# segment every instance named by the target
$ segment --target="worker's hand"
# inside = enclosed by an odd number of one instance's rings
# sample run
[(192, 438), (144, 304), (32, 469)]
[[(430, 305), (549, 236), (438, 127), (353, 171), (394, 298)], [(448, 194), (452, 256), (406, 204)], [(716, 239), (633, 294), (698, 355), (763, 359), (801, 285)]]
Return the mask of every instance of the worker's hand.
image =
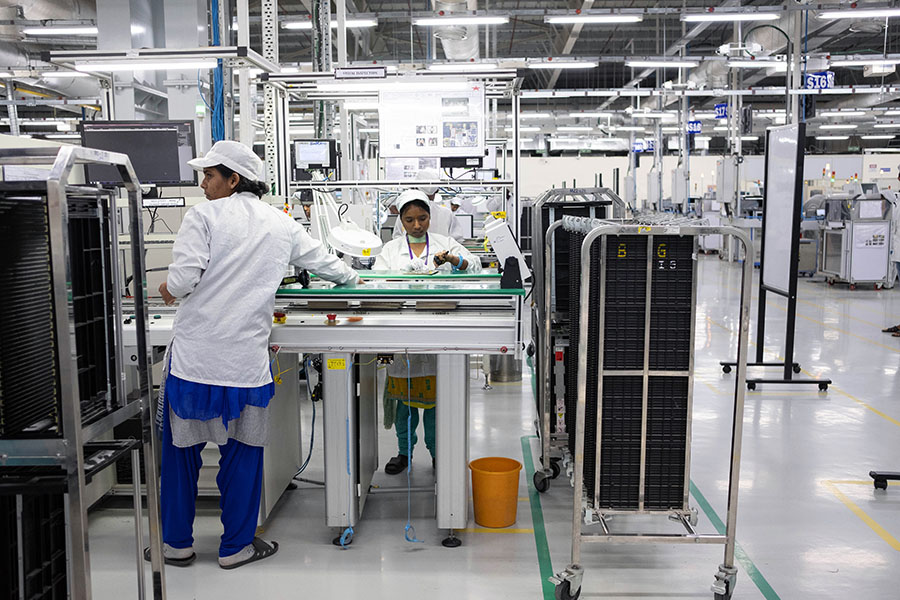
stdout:
[(167, 286), (167, 282), (164, 281), (159, 287), (159, 291), (166, 306), (174, 304), (176, 299), (173, 295), (169, 293)]
[(450, 262), (451, 254), (450, 256), (449, 251), (444, 251), (435, 254), (434, 259), (434, 264), (438, 267), (447, 262)]
[(365, 285), (365, 281), (361, 278), (358, 278), (356, 282), (356, 285)]

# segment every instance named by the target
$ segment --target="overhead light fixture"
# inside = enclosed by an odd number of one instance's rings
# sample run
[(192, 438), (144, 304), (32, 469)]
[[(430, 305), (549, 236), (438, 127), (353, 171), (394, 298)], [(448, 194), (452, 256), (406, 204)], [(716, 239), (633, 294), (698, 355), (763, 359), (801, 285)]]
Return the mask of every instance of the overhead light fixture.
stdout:
[(378, 133), (380, 129), (376, 128), (362, 128), (358, 130), (361, 133)]
[(667, 119), (674, 118), (677, 116), (673, 113), (658, 111), (652, 111), (644, 112), (636, 111), (630, 116), (633, 118), (644, 118), (663, 119)]
[(695, 61), (664, 61), (642, 60), (636, 60), (632, 61), (626, 61), (625, 66), (633, 68), (690, 68), (697, 67), (699, 63)]
[(867, 152), (878, 152), (893, 153), (900, 152), (900, 148), (883, 147), (881, 148), (868, 148), (864, 150)]
[(832, 20), (843, 19), (887, 18), (900, 16), (900, 8), (889, 8), (887, 9), (848, 9), (837, 11), (826, 11), (818, 13), (818, 18)]
[(594, 61), (549, 61), (545, 62), (538, 62), (528, 63), (528, 67), (532, 69), (546, 69), (550, 70), (561, 69), (589, 69), (597, 67), (598, 63)]
[(729, 127), (727, 126), (716, 126), (712, 129), (715, 131), (725, 132), (729, 131)]
[(712, 137), (708, 136), (695, 136), (692, 138), (696, 141), (703, 141), (708, 142), (712, 140)]
[(756, 141), (758, 140), (758, 136), (748, 135), (746, 136), (742, 136), (739, 138), (743, 141)]
[(432, 64), (427, 67), (428, 71), (446, 72), (463, 71), (472, 71), (493, 70), (498, 68), (497, 63), (465, 62), (460, 63), (446, 63)]
[(833, 67), (875, 66), (890, 66), (900, 64), (900, 59), (892, 58), (872, 58), (850, 59), (839, 59), (832, 58), (829, 64)]
[(823, 136), (815, 136), (815, 140), (832, 141), (839, 141), (848, 140), (850, 136), (834, 135), (827, 135)]
[(44, 71), (40, 73), (40, 77), (47, 79), (81, 78), (91, 76), (87, 73), (67, 70), (57, 70), (55, 71)]
[(594, 128), (589, 126), (558, 126), (556, 131), (570, 132), (588, 132), (593, 131)]
[(544, 17), (544, 22), (552, 24), (617, 24), (642, 22), (643, 16), (639, 14), (605, 14), (603, 15), (556, 15)]
[(716, 112), (695, 112), (693, 119), (705, 120), (716, 119)]
[(208, 69), (217, 67), (217, 59), (205, 59), (179, 60), (161, 60), (151, 61), (147, 60), (119, 61), (113, 61), (105, 62), (101, 61), (77, 63), (75, 69), (82, 72), (107, 72), (130, 71), (176, 70)]
[(552, 118), (552, 114), (544, 112), (524, 112), (519, 115), (520, 119), (539, 119), (537, 118), (547, 119)]
[(431, 17), (414, 19), (413, 24), (419, 26), (440, 26), (459, 25), (463, 26), (470, 25), (495, 25), (504, 24), (509, 22), (509, 16), (445, 16), (443, 17)]
[(883, 113), (884, 116), (900, 116), (900, 109), (891, 109)]
[[(537, 132), (541, 131), (542, 127), (530, 126), (523, 126), (519, 128), (519, 132)], [(504, 130), (508, 132), (513, 132), (513, 127), (506, 126), (508, 127), (504, 127)]]
[(825, 111), (818, 112), (816, 116), (827, 117), (863, 117), (867, 115), (866, 111), (858, 110), (823, 110)]
[(80, 139), (81, 135), (77, 133), (58, 133), (54, 134), (48, 134), (43, 137), (50, 139)]
[(762, 60), (731, 60), (727, 63), (730, 68), (761, 68), (774, 69), (779, 72), (787, 72), (787, 63), (784, 61)]
[(616, 126), (613, 128), (617, 131), (623, 131), (644, 132), (646, 128), (639, 126)]
[(9, 71), (0, 71), (0, 79), (5, 78), (9, 78), (13, 77), (13, 73)]
[(865, 135), (861, 136), (861, 139), (866, 140), (888, 140), (892, 139), (896, 137), (896, 135), (890, 134), (884, 135)]
[(859, 126), (855, 124), (824, 124), (819, 126), (819, 129), (826, 130), (840, 130), (855, 129)]
[(876, 124), (872, 127), (880, 129), (891, 128), (896, 128), (900, 127), (900, 123), (878, 123), (880, 124)]
[(96, 36), (98, 33), (98, 28), (95, 26), (69, 26), (65, 27), (45, 27), (27, 28), (22, 30), (23, 34), (29, 36)]
[(572, 118), (608, 118), (614, 116), (609, 112), (571, 112), (568, 116)]
[(776, 20), (780, 17), (777, 13), (763, 12), (707, 12), (709, 13), (681, 14), (681, 21), (688, 22), (734, 22), (739, 21), (743, 22), (752, 21), (765, 21)]
[(470, 90), (472, 86), (471, 82), (461, 81), (404, 81), (400, 78), (396, 78), (390, 81), (383, 80), (377, 81), (321, 81), (317, 83), (316, 91), (332, 93), (355, 92), (368, 92), (375, 93), (381, 91), (395, 92), (400, 91), (433, 91), (437, 89), (443, 91), (465, 91)]
[[(346, 28), (369, 28), (377, 26), (378, 22), (377, 19), (345, 19)], [(312, 20), (304, 20), (302, 21), (290, 21), (284, 24), (281, 28), (288, 30), (312, 30)], [(338, 26), (338, 20), (332, 19), (329, 26), (335, 30)]]

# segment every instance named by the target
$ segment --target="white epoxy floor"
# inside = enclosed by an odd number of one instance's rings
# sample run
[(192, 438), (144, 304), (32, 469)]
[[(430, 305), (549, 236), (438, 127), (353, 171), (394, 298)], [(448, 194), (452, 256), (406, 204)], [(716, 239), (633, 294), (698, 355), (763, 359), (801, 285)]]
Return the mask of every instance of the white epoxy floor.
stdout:
[[(835, 380), (826, 394), (811, 386), (762, 386), (747, 395), (738, 530), (740, 573), (734, 599), (799, 599), (896, 598), (900, 551), (900, 485), (875, 492), (866, 473), (872, 468), (900, 470), (900, 340), (879, 332), (883, 326), (900, 323), (900, 291), (855, 290), (801, 279), (796, 357), (808, 374)], [(190, 568), (165, 570), (169, 599), (294, 598), (470, 598), (551, 599), (553, 588), (542, 583), (542, 573), (559, 570), (569, 563), (572, 489), (560, 478), (538, 499), (524, 470), (520, 481), (518, 522), (510, 532), (462, 532), (462, 548), (444, 549), (433, 519), (433, 497), (415, 493), (411, 506), (412, 520), (422, 544), (404, 542), (405, 495), (372, 495), (350, 549), (343, 551), (330, 544), (335, 531), (324, 526), (323, 489), (305, 484), (285, 494), (263, 535), (282, 544), (276, 557), (231, 572), (219, 569), (215, 561), (220, 526), (216, 501), (201, 502), (196, 523), (198, 561)], [(697, 365), (694, 398), (692, 476), (696, 492), (691, 501), (700, 511), (699, 531), (714, 532), (709, 514), (724, 520), (734, 375), (723, 375), (717, 361), (733, 356), (736, 340), (739, 267), (702, 256), (696, 340)], [(722, 547), (590, 545), (581, 558), (586, 570), (582, 597), (631, 599), (712, 598), (709, 586), (722, 558)], [(499, 384), (484, 392), (473, 370), (469, 456), (539, 457), (539, 446), (533, 436), (534, 406), (527, 367), (522, 384)], [(98, 509), (90, 514), (94, 599), (136, 597), (131, 512), (126, 509)], [(770, 298), (767, 350), (771, 358), (781, 353), (785, 316), (783, 299)], [(433, 471), (421, 440), (411, 483), (421, 485), (432, 481)], [(394, 433), (382, 430), (380, 463), (396, 453)], [(322, 456), (319, 444), (305, 477), (322, 479)], [(404, 479), (379, 472), (376, 484), (396, 485)]]

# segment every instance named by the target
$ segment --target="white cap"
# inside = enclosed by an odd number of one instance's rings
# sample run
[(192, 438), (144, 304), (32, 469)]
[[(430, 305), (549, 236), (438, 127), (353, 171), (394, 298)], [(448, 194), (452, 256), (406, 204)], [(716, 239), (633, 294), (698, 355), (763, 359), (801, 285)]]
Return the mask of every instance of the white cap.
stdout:
[(205, 156), (188, 161), (188, 165), (199, 172), (206, 168), (222, 165), (232, 170), (251, 182), (263, 180), (263, 162), (250, 148), (240, 142), (223, 140), (215, 143)]
[(416, 189), (410, 189), (400, 193), (394, 204), (397, 207), (398, 211), (402, 211), (402, 208), (411, 201), (418, 200), (424, 202), (428, 205), (429, 199), (425, 193)]

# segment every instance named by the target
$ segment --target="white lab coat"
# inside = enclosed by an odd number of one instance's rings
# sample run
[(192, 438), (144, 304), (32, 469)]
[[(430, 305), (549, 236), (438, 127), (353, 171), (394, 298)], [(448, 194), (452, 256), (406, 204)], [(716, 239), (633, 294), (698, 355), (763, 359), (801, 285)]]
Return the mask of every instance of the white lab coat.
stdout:
[(239, 193), (229, 197), (194, 206), (186, 213), (173, 247), (173, 261), (168, 270), (167, 285), (171, 295), (183, 299), (176, 313), (170, 372), (177, 377), (198, 383), (236, 387), (257, 387), (272, 382), (268, 354), (268, 340), (272, 325), (276, 291), (289, 264), (305, 268), (325, 279), (341, 284), (355, 281), (358, 274), (335, 256), (328, 253), (319, 241), (312, 239), (303, 227), (281, 211), (261, 201), (252, 193)]
[(896, 262), (900, 262), (900, 192), (893, 192), (892, 209), (891, 240), (891, 261)]
[[(429, 202), (430, 214), (430, 219), (429, 232), (447, 236), (451, 236), (451, 229), (453, 221), (453, 213), (451, 209), (440, 205), (433, 202)], [(399, 214), (393, 230), (393, 238), (397, 238), (404, 237), (406, 233)]]
[[(397, 378), (411, 378), (436, 375), (436, 355), (408, 354), (409, 366), (406, 354), (395, 354), (393, 362), (388, 368), (388, 375)], [(405, 237), (394, 239), (384, 245), (376, 260), (374, 270), (391, 271), (408, 271), (411, 262), (409, 255), (411, 250)], [(481, 271), (480, 260), (454, 240), (446, 236), (434, 233), (429, 229), (429, 243), (427, 263), (430, 268), (434, 268), (433, 258), (435, 254), (446, 250), (465, 259), (469, 263), (465, 272), (476, 273)], [(452, 267), (448, 262), (437, 268), (448, 272)], [(425, 260), (425, 249), (420, 257)]]

